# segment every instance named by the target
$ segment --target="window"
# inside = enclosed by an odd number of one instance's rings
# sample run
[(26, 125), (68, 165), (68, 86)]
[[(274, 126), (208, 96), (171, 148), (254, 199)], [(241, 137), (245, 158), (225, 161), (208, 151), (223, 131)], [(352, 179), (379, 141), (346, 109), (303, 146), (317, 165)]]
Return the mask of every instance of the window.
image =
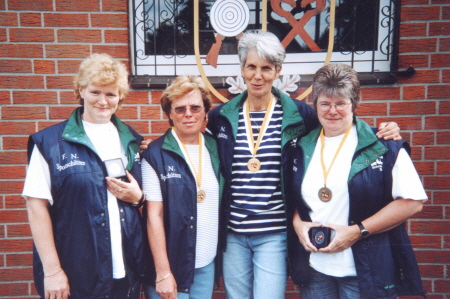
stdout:
[[(396, 60), (399, 1), (395, 0), (250, 0), (219, 0), (215, 1), (197, 0), (130, 0), (132, 14), (131, 19), (132, 86), (136, 88), (143, 87), (164, 87), (172, 77), (182, 74), (199, 74), (194, 48), (195, 27), (194, 22), (194, 5), (198, 5), (198, 35), (201, 66), (211, 83), (215, 86), (229, 87), (230, 82), (237, 85), (240, 69), (237, 54), (237, 44), (239, 31), (261, 29), (263, 20), (267, 20), (266, 28), (277, 35), (286, 47), (287, 55), (282, 72), (286, 83), (295, 80), (298, 86), (309, 86), (311, 76), (324, 62), (327, 56), (330, 23), (334, 18), (334, 46), (330, 61), (349, 63), (360, 73), (376, 79), (374, 83), (390, 83), (395, 82)], [(335, 17), (329, 5), (335, 1)]]

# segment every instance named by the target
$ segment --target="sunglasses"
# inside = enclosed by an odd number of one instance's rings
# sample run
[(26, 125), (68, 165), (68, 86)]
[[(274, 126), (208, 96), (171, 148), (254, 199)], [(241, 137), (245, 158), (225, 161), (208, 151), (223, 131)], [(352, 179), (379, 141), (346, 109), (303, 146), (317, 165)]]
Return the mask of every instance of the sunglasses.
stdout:
[(171, 109), (174, 110), (176, 114), (185, 114), (188, 108), (191, 112), (192, 113), (198, 113), (202, 111), (203, 107), (198, 105), (194, 105), (190, 106), (179, 106)]

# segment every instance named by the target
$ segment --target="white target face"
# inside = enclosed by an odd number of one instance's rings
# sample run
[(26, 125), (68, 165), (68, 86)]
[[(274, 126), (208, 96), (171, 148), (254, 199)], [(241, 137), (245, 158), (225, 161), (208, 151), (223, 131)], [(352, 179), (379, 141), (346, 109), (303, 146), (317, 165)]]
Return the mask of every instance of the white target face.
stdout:
[(246, 27), (248, 26), (250, 14), (248, 5), (242, 0), (217, 0), (213, 5), (210, 14), (210, 20), (212, 25), (216, 32), (222, 35), (227, 37), (236, 36), (245, 30)]

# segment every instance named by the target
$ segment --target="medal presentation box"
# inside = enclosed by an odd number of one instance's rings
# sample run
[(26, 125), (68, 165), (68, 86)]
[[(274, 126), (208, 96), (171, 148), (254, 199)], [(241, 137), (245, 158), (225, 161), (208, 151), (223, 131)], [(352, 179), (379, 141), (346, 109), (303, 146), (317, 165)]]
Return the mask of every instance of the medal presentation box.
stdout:
[(105, 160), (104, 163), (107, 170), (108, 176), (112, 178), (122, 178), (126, 177), (126, 173), (125, 168), (123, 162), (121, 158), (117, 158), (115, 159)]

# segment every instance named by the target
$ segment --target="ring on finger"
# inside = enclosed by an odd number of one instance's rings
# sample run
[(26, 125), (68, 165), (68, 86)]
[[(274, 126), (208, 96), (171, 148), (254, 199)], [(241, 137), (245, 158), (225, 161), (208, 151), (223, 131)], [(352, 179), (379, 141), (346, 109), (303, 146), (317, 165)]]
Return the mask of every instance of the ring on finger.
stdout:
[(123, 189), (119, 189), (118, 192), (121, 193)]

